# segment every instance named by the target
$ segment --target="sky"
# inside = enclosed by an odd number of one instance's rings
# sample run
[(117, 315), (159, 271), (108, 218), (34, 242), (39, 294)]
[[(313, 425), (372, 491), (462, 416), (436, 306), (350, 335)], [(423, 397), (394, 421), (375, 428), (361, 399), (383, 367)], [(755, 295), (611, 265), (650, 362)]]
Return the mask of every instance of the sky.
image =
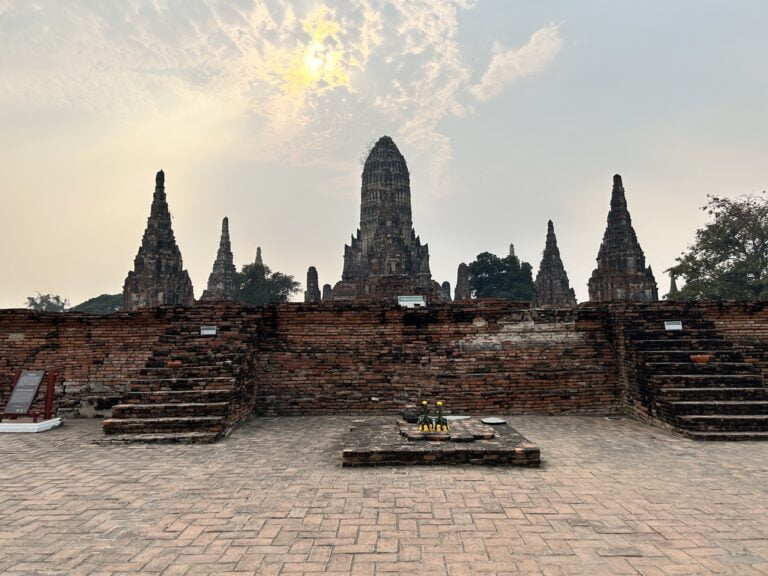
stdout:
[(217, 251), (222, 218), (228, 215), (236, 266), (252, 262), (260, 245), (266, 265), (305, 282), (307, 267), (316, 265), (321, 285), (340, 280), (344, 247), (359, 225), (360, 177), (365, 153), (382, 134), (392, 136), (410, 169), (414, 227), (429, 249), (433, 279), (455, 283), (457, 266), (486, 250), (504, 256), (513, 242), (518, 256), (538, 269), (549, 219), (553, 219), (564, 264), (579, 301), (587, 300), (587, 285), (605, 227), (614, 172), (622, 175), (635, 230), (663, 295), (670, 284), (664, 273), (707, 221), (701, 209), (709, 194), (731, 197), (768, 189), (768, 3), (763, 0), (579, 0), (347, 0), (343, 1), (225, 0), (0, 0), (0, 206), (5, 240), (0, 249), (0, 308), (20, 307), (36, 292), (59, 294), (73, 305), (102, 293), (119, 293), (138, 249), (150, 207), (156, 171), (163, 169), (176, 238), (198, 298), (204, 289)]

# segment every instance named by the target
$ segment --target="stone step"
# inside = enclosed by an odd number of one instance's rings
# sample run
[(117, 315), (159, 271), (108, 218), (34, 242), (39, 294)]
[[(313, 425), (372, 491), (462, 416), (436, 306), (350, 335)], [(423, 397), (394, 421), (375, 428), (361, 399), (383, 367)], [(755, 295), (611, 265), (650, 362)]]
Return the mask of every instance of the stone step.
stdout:
[(695, 415), (764, 415), (768, 414), (768, 401), (732, 400), (722, 400), (720, 401), (686, 401), (660, 402), (659, 407), (660, 411), (670, 416)]
[(153, 350), (152, 356), (149, 360), (149, 365), (155, 367), (163, 367), (165, 363), (172, 360), (177, 361), (181, 361), (186, 365), (220, 365), (224, 363), (239, 364), (248, 356), (245, 352), (233, 352), (231, 348), (226, 347), (219, 350), (207, 347), (201, 347), (198, 351), (185, 345), (183, 350), (176, 346), (169, 346), (167, 349)]
[(116, 434), (104, 436), (96, 442), (102, 444), (156, 443), (158, 444), (181, 443), (193, 444), (202, 443), (212, 443), (219, 439), (220, 434), (216, 432), (186, 432), (180, 433), (171, 432), (167, 433), (147, 433), (125, 434)]
[(663, 329), (663, 324), (660, 328), (630, 329), (624, 329), (624, 337), (632, 341), (653, 339), (675, 341), (689, 339), (708, 339), (719, 340), (723, 339), (714, 327), (709, 326), (705, 327), (691, 327), (687, 329), (676, 331), (668, 331)]
[(625, 324), (632, 326), (660, 324), (663, 328), (663, 321), (682, 321), (683, 323), (700, 321), (711, 322), (701, 311), (685, 307), (669, 308), (665, 307), (664, 309), (657, 308), (654, 310), (646, 312), (639, 308), (632, 309), (632, 315), (627, 315), (624, 320)]
[(183, 365), (179, 367), (157, 366), (153, 366), (149, 364), (138, 372), (142, 377), (158, 379), (167, 378), (196, 378), (225, 376), (236, 372), (240, 369), (239, 365), (222, 364), (220, 365)]
[(757, 387), (708, 387), (696, 388), (692, 387), (688, 388), (662, 388), (658, 390), (657, 397), (658, 401), (665, 401), (669, 402), (678, 401), (712, 401), (735, 400), (768, 400), (768, 388), (761, 386)]
[(731, 431), (727, 432), (717, 431), (705, 431), (681, 430), (680, 432), (685, 436), (695, 440), (712, 441), (768, 441), (768, 431), (755, 431), (737, 432)]
[(203, 390), (155, 390), (147, 392), (128, 392), (125, 396), (123, 404), (148, 404), (153, 403), (164, 404), (183, 403), (206, 402), (227, 402), (234, 392), (229, 389), (205, 389)]
[(675, 422), (682, 428), (689, 430), (721, 432), (745, 432), (768, 431), (768, 414), (750, 415), (708, 414), (706, 415), (685, 415), (676, 417)]
[(761, 387), (763, 384), (762, 374), (653, 374), (648, 377), (649, 382), (652, 387), (657, 389), (664, 388), (686, 388), (690, 387), (697, 388), (723, 388), (734, 387), (738, 388), (751, 387)]
[(112, 407), (112, 418), (123, 419), (169, 417), (221, 416), (226, 416), (229, 402), (208, 402), (178, 403), (120, 404)]
[(730, 349), (733, 345), (730, 341), (719, 338), (690, 338), (670, 339), (647, 338), (635, 340), (630, 344), (639, 351), (648, 350), (717, 350)]
[(743, 361), (743, 357), (741, 353), (732, 349), (726, 350), (676, 350), (661, 349), (659, 350), (641, 350), (637, 351), (638, 358), (644, 362), (690, 362), (690, 356), (694, 354), (707, 354), (713, 357), (709, 362), (739, 362)]
[(234, 390), (237, 385), (237, 378), (230, 376), (223, 377), (187, 378), (160, 378), (156, 379), (146, 378), (132, 380), (129, 384), (128, 390), (131, 392), (141, 392), (146, 393), (162, 391), (194, 391), (217, 390)]
[(221, 416), (200, 416), (196, 417), (168, 417), (146, 418), (130, 418), (124, 419), (112, 418), (102, 421), (103, 430), (105, 434), (135, 433), (166, 433), (171, 432), (175, 433), (198, 432), (219, 432), (224, 428), (225, 418)]
[(729, 362), (711, 361), (704, 363), (695, 363), (690, 360), (686, 362), (647, 362), (643, 365), (647, 373), (654, 374), (688, 374), (692, 375), (715, 374), (722, 374), (726, 375), (735, 374), (753, 374), (760, 373), (760, 369), (753, 364), (744, 362)]

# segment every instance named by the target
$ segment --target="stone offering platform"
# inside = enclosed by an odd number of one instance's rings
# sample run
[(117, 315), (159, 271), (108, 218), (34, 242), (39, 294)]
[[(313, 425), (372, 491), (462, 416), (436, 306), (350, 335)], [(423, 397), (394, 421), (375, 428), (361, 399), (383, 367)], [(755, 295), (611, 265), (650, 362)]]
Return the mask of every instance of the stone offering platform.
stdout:
[(508, 424), (489, 426), (474, 418), (451, 422), (449, 433), (423, 433), (418, 431), (415, 424), (410, 424), (392, 417), (377, 416), (354, 419), (345, 438), (342, 453), (342, 467), (387, 465), (470, 464), (501, 466), (522, 466), (535, 467), (540, 464), (540, 450)]

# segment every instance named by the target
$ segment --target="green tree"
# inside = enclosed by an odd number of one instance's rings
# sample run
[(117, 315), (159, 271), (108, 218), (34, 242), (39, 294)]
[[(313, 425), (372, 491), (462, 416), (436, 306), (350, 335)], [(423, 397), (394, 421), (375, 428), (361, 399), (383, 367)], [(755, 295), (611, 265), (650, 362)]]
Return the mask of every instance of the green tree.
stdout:
[(38, 292), (36, 297), (27, 297), (26, 308), (33, 310), (48, 312), (63, 312), (69, 304), (68, 300), (60, 297), (59, 295), (45, 294), (41, 294)]
[(238, 276), (238, 300), (251, 305), (261, 305), (271, 303), (287, 302), (290, 296), (299, 291), (301, 284), (295, 280), (293, 276), (283, 274), (279, 272), (272, 273), (268, 267), (258, 263), (244, 265)]
[(122, 308), (123, 298), (123, 294), (102, 294), (102, 295), (89, 299), (69, 309), (71, 311), (82, 312), (92, 314), (108, 314), (116, 312)]
[(702, 208), (713, 220), (696, 232), (695, 243), (676, 259), (678, 264), (669, 269), (674, 276), (685, 279), (685, 285), (669, 299), (682, 300), (711, 299), (768, 299), (768, 196), (765, 191), (760, 194), (743, 195), (733, 199), (708, 196), (707, 205)]
[(484, 252), (478, 255), (475, 261), (471, 262), (468, 266), (470, 288), (475, 298), (497, 298), (520, 301), (534, 300), (535, 292), (532, 274), (532, 267), (529, 263), (520, 261), (516, 256), (512, 255), (502, 258), (488, 252)]

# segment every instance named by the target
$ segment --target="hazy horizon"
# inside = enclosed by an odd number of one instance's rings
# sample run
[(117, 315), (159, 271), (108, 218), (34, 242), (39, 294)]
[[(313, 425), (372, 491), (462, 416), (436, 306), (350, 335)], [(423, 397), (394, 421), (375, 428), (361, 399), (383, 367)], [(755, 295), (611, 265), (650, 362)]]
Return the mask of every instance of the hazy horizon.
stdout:
[(758, 0), (636, 3), (595, 0), (572, 2), (374, 0), (291, 2), (280, 0), (201, 1), (27, 2), (0, 0), (0, 62), (6, 79), (0, 86), (1, 141), (5, 159), (0, 175), (0, 204), (5, 221), (0, 308), (19, 308), (36, 292), (58, 294), (74, 305), (103, 293), (119, 293), (139, 247), (151, 204), (155, 173), (163, 168), (176, 239), (198, 298), (205, 288), (218, 246), (222, 218), (227, 215), (237, 269), (253, 261), (260, 245), (266, 265), (305, 283), (307, 267), (316, 266), (321, 286), (340, 280), (344, 245), (359, 226), (361, 160), (372, 141), (390, 134), (409, 164), (415, 232), (429, 245), (432, 278), (455, 285), (457, 265), (487, 251), (504, 256), (512, 242), (518, 256), (538, 270), (549, 218), (553, 220), (564, 265), (579, 302), (587, 300), (587, 284), (605, 228), (614, 173), (622, 175), (634, 228), (663, 296), (670, 285), (665, 273), (707, 219), (701, 209), (709, 194), (732, 197), (768, 189), (768, 71), (767, 4)]

